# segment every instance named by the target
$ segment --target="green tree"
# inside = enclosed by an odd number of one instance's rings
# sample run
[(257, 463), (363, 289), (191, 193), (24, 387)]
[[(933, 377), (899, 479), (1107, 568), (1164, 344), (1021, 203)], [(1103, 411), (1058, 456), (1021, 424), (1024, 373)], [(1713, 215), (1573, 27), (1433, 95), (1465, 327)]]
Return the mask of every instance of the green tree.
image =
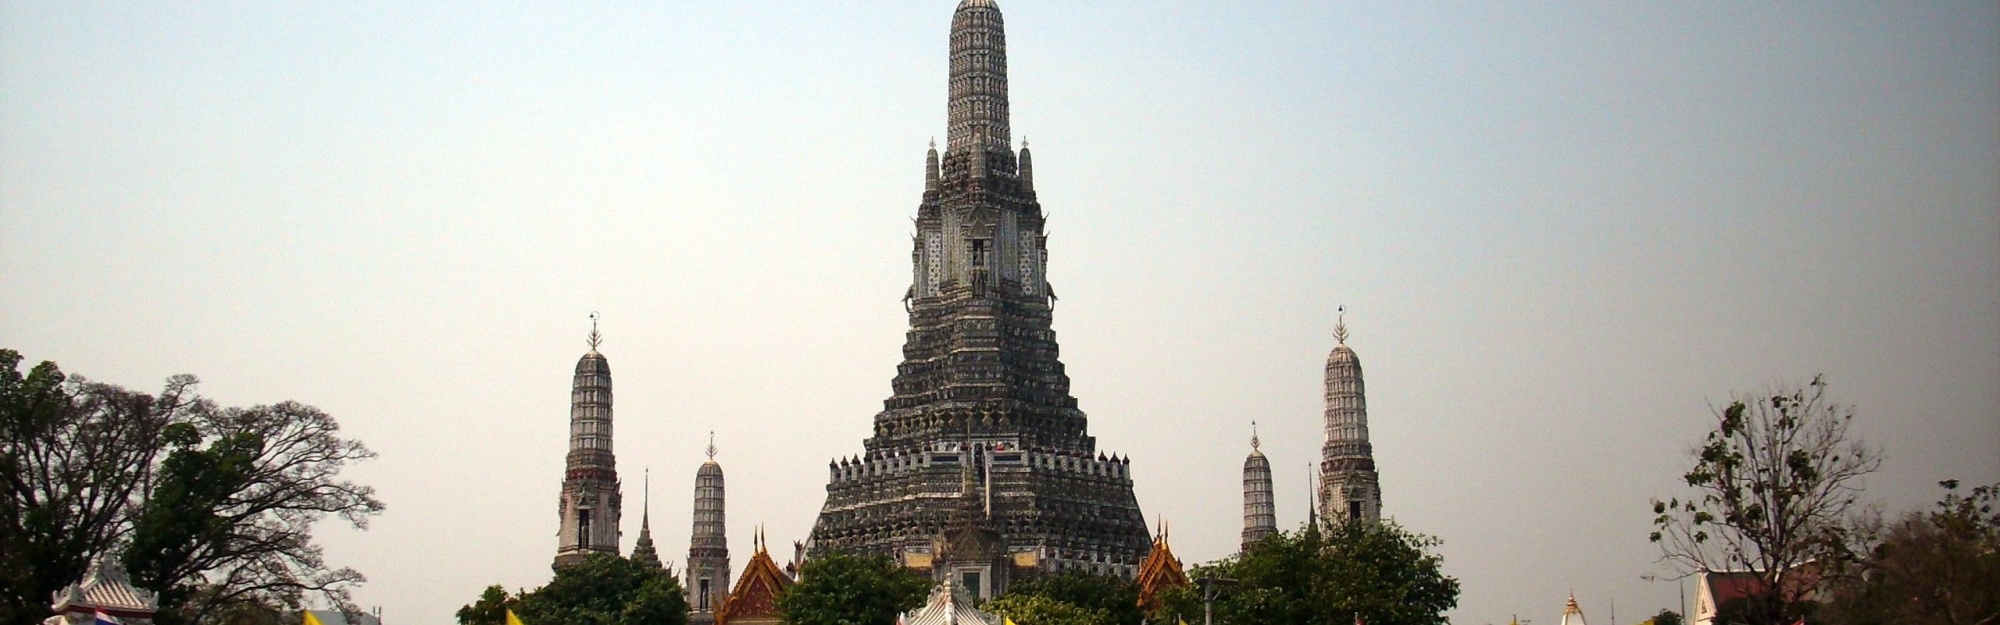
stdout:
[(1112, 625), (1111, 617), (1104, 609), (1081, 607), (1075, 604), (1036, 594), (1019, 594), (1011, 592), (989, 601), (980, 608), (985, 611), (1005, 616), (1018, 625)]
[(1861, 491), (1861, 478), (1880, 467), (1879, 453), (1849, 436), (1848, 429), (1855, 415), (1851, 408), (1830, 402), (1823, 379), (1816, 377), (1803, 389), (1778, 387), (1754, 394), (1740, 394), (1715, 414), (1716, 426), (1694, 451), (1695, 464), (1682, 478), (1696, 493), (1688, 498), (1653, 502), (1655, 529), (1649, 538), (1662, 546), (1663, 559), (1683, 572), (1738, 570), (1757, 572), (1763, 587), (1774, 590), (1733, 607), (1749, 625), (1789, 624), (1812, 608), (1806, 600), (1821, 572), (1853, 561), (1846, 524)]
[(1663, 609), (1647, 621), (1653, 625), (1682, 625), (1683, 619), (1681, 614), (1672, 610)]
[(0, 506), (0, 625), (31, 625), (46, 617), (49, 594), (80, 577), (91, 559), (122, 549), (124, 563), (140, 586), (161, 591), (160, 624), (240, 622), (246, 614), (299, 608), (310, 594), (346, 608), (348, 588), (363, 577), (350, 569), (329, 569), (311, 535), (312, 524), (331, 513), (359, 528), (383, 507), (369, 488), (337, 479), (344, 464), (374, 456), (359, 442), (338, 438), (335, 420), (317, 409), (293, 402), (247, 408), (222, 408), (196, 395), (194, 376), (173, 376), (158, 397), (64, 375), (54, 363), (44, 362), (22, 375), (18, 352), (0, 349)]
[(499, 584), (487, 587), (475, 602), (461, 607), (455, 614), (460, 625), (505, 625), (507, 611), (511, 609), (526, 623), (665, 625), (686, 625), (688, 608), (679, 582), (667, 571), (609, 554), (596, 554), (574, 565), (557, 569), (554, 578), (542, 588), (510, 596)]
[[(539, 589), (522, 594), (511, 605), (523, 622), (532, 625), (687, 625), (688, 607), (679, 582), (664, 570), (642, 565), (612, 554), (596, 554), (578, 563), (558, 569), (550, 582)], [(477, 603), (462, 608), (458, 614), (463, 624), (484, 623), (495, 612), (493, 598), (498, 587), (489, 587)], [(499, 591), (499, 613), (504, 623), (504, 609), (508, 606), (504, 591)]]
[(898, 565), (886, 556), (854, 556), (833, 552), (811, 558), (800, 568), (799, 581), (777, 599), (783, 621), (792, 625), (889, 625), (901, 613), (922, 605), (932, 584), (928, 579)]
[(1017, 580), (1009, 584), (1006, 596), (1023, 595), (1042, 597), (1088, 610), (1102, 610), (1112, 625), (1139, 625), (1146, 617), (1138, 605), (1138, 587), (1134, 582), (1121, 576), (1092, 574), (1084, 571), (1073, 570), (1055, 574)]
[(323, 411), (294, 401), (244, 408), (220, 408), (199, 400), (185, 422), (171, 425), (163, 441), (173, 449), (155, 471), (151, 496), (138, 506), (124, 560), (136, 584), (159, 591), (164, 605), (175, 606), (160, 624), (207, 623), (210, 615), (239, 602), (298, 610), (309, 596), (327, 597), (337, 606), (348, 607), (348, 588), (366, 579), (354, 569), (329, 567), (311, 537), (313, 525), (330, 514), (363, 529), (369, 517), (383, 510), (370, 487), (336, 480), (345, 463), (375, 457), (360, 442), (338, 437), (338, 423)]
[(476, 602), (462, 607), (456, 613), (457, 621), (462, 625), (506, 625), (506, 611), (517, 606), (518, 599), (510, 595), (500, 586), (496, 584), (486, 588)]
[(2000, 623), (2000, 510), (2000, 484), (1975, 487), (1968, 496), (1959, 496), (1957, 480), (1941, 482), (1947, 493), (1930, 512), (1911, 512), (1894, 523), (1867, 528), (1869, 546), (1857, 566), (1831, 581), (1831, 597), (1821, 614), (1830, 623), (1864, 624), (1961, 625)]
[[(1460, 583), (1442, 572), (1442, 558), (1430, 551), (1441, 543), (1434, 538), (1409, 532), (1390, 520), (1376, 522), (1354, 521), (1273, 534), (1237, 556), (1193, 568), (1189, 577), (1233, 578), (1237, 583), (1222, 590), (1213, 607), (1217, 622), (1349, 625), (1357, 618), (1371, 625), (1443, 625), (1444, 612), (1456, 606)], [(1199, 587), (1189, 586), (1164, 592), (1163, 619), (1179, 617), (1197, 623), (1204, 612)]]
[(18, 369), (23, 359), (18, 352), (0, 348), (0, 625), (31, 625), (47, 617), (49, 596), (60, 588), (80, 578), (92, 558), (108, 549), (126, 533), (130, 500), (144, 493), (147, 467), (152, 466), (160, 450), (159, 440), (169, 425), (180, 419), (192, 401), (192, 377), (172, 377), (159, 397), (150, 396), (64, 374), (54, 362), (43, 362), (24, 374)]

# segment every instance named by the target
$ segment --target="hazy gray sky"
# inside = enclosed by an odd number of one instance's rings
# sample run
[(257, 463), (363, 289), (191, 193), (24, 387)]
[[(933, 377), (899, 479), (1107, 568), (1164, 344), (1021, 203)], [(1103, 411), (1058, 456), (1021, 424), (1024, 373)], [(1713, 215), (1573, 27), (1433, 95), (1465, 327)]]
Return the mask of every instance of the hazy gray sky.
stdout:
[[(1465, 582), (1457, 623), (1554, 622), (1572, 588), (1593, 619), (1636, 620), (1678, 601), (1671, 583), (1650, 583), (1649, 497), (1674, 495), (1686, 448), (1728, 393), (1824, 374), (1888, 457), (1869, 497), (1901, 510), (1937, 499), (1936, 480), (2000, 481), (2000, 8), (1984, 3), (1089, 3), (1006, 0), (1015, 133), (1034, 144), (1064, 360), (1101, 449), (1130, 455), (1143, 512), (1172, 522), (1175, 550), (1190, 563), (1226, 556), (1239, 541), (1241, 464), (1255, 419), (1274, 465), (1281, 526), (1304, 521), (1308, 472), (1321, 440), (1320, 378), (1337, 306), (1344, 304), (1365, 374), (1386, 515), (1442, 539), (1446, 571)], [(168, 374), (197, 373), (208, 396), (233, 405), (295, 399), (325, 408), (382, 457), (349, 470), (389, 505), (367, 532), (326, 527), (329, 559), (371, 576), (356, 597), (395, 623), (445, 623), (486, 584), (534, 588), (550, 576), (572, 368), (597, 310), (614, 374), (627, 548), (639, 530), (641, 470), (652, 468), (654, 533), (666, 558), (685, 559), (694, 471), (712, 429), (728, 476), (731, 544), (740, 569), (758, 523), (778, 545), (805, 536), (822, 501), (828, 459), (859, 452), (901, 354), (910, 242), (926, 140), (943, 134), (949, 0), (891, 3), (3, 3), (0, 16), (0, 344), (100, 380), (154, 390)]]

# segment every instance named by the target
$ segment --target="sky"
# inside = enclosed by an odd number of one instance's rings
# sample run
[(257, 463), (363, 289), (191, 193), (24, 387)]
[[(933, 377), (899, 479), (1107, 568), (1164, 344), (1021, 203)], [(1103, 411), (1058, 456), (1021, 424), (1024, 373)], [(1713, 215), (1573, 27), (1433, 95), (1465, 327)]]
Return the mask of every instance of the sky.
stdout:
[[(1190, 564), (1230, 555), (1241, 531), (1241, 466), (1255, 420), (1275, 471), (1279, 525), (1300, 525), (1322, 434), (1321, 376), (1339, 306), (1366, 371), (1370, 423), (1387, 517), (1440, 540), (1445, 571), (1464, 583), (1454, 623), (1556, 622), (1570, 592), (1595, 622), (1635, 622), (1680, 600), (1648, 537), (1651, 498), (1681, 495), (1688, 449), (1731, 395), (1826, 376), (1831, 396), (1857, 413), (1854, 433), (1885, 454), (1865, 497), (1894, 513), (1938, 500), (1937, 481), (2000, 482), (2000, 7), (1991, 2), (1534, 3), (1005, 1), (1014, 133), (1034, 146), (1063, 360), (1101, 450), (1130, 456), (1139, 505)], [(0, 3), (0, 345), (97, 380), (154, 390), (172, 373), (198, 374), (205, 395), (230, 406), (297, 400), (323, 408), (380, 457), (345, 470), (388, 505), (362, 532), (331, 521), (318, 529), (329, 560), (369, 576), (354, 597), (392, 623), (446, 623), (487, 584), (533, 589), (550, 578), (572, 370), (597, 311), (616, 385), (616, 440), (629, 549), (647, 500), (662, 557), (685, 560), (695, 471), (712, 430), (728, 480), (729, 537), (739, 571), (758, 525), (779, 546), (805, 537), (823, 500), (827, 460), (860, 452), (901, 355), (910, 243), (926, 142), (943, 134), (949, 2), (661, 2)]]

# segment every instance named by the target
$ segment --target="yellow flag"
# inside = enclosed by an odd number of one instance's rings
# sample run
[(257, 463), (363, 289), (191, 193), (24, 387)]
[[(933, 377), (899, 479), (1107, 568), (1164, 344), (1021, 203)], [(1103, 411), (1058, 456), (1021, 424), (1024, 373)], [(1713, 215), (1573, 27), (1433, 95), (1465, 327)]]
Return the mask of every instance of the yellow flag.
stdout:
[(1178, 625), (1188, 625), (1187, 622), (1183, 619), (1178, 619)]
[(1003, 615), (1003, 625), (1016, 625), (1010, 618)]
[(506, 609), (506, 625), (525, 625), (510, 609)]
[(302, 625), (323, 625), (321, 621), (314, 616), (311, 611), (302, 611), (303, 617)]

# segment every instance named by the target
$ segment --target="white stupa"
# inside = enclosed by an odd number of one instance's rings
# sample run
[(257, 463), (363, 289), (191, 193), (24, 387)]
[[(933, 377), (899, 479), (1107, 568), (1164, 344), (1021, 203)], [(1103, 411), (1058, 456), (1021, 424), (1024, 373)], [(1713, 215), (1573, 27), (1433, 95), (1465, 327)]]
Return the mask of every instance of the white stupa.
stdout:
[(1568, 599), (1560, 621), (1559, 625), (1588, 625), (1585, 617), (1573, 594)]

